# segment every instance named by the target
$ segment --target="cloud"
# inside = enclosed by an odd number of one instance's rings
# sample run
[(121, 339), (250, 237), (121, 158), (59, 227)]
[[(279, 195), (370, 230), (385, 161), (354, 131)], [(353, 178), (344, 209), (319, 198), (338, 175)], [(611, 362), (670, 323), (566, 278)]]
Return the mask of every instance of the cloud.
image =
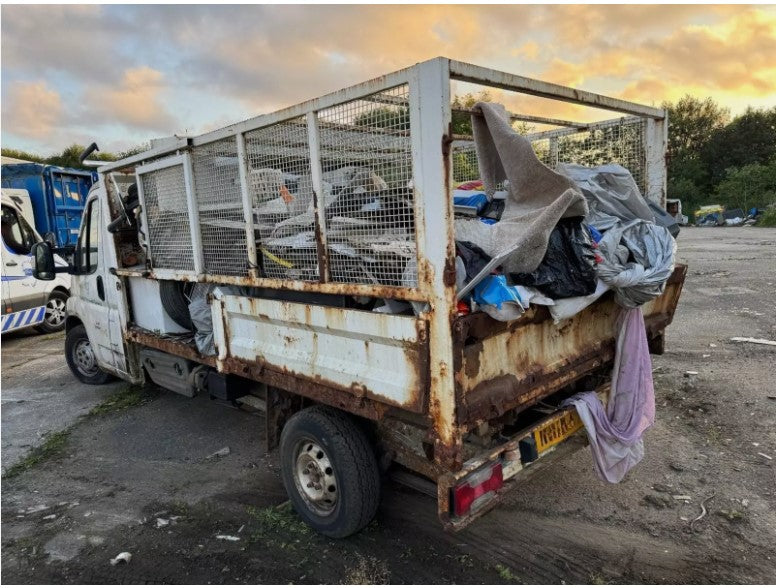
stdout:
[(109, 123), (117, 123), (136, 128), (160, 131), (170, 133), (175, 130), (177, 123), (164, 104), (162, 99), (165, 88), (163, 73), (148, 67), (140, 67), (126, 70), (120, 82), (114, 86), (105, 86), (90, 90), (87, 96), (90, 104), (88, 111), (89, 117), (94, 120)]
[[(684, 5), (503, 5), (489, 6), (467, 5), (255, 5), (19, 6), (2, 6), (2, 80), (7, 103), (16, 84), (45, 79), (60, 98), (59, 134), (50, 134), (52, 142), (59, 136), (101, 133), (107, 142), (122, 137), (146, 137), (150, 134), (203, 128), (280, 108), (440, 55), (649, 104), (675, 98), (689, 91), (713, 96), (725, 104), (764, 103), (776, 92), (776, 11), (764, 7)], [(568, 104), (503, 93), (511, 109), (582, 121), (612, 115)]]
[(20, 136), (35, 139), (46, 137), (60, 122), (62, 115), (62, 105), (60, 95), (49, 87), (43, 80), (34, 82), (17, 82), (12, 85), (7, 98), (3, 100), (2, 119), (3, 127), (10, 132)]

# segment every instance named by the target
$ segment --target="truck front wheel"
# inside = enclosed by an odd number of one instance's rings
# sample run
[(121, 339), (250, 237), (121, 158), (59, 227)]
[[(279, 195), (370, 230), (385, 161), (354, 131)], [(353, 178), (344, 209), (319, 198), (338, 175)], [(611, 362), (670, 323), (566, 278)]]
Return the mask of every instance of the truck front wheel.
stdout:
[(343, 538), (360, 531), (372, 520), (378, 508), (380, 497), (380, 476), (375, 452), (366, 435), (350, 417), (341, 411), (325, 406), (314, 406), (296, 413), (286, 424), (282, 431), (280, 447), (283, 482), (295, 510), (306, 523), (321, 534), (334, 538)]
[(99, 368), (93, 349), (83, 325), (77, 325), (67, 332), (65, 343), (65, 353), (67, 364), (74, 375), (83, 383), (95, 385), (105, 384), (113, 377)]

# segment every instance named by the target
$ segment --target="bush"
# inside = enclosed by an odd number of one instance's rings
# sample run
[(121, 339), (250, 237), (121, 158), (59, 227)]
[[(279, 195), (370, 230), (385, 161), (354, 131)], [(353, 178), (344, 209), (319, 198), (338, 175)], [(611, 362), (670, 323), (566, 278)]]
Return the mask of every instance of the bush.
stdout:
[(776, 204), (767, 209), (763, 214), (758, 221), (756, 226), (763, 227), (776, 227)]

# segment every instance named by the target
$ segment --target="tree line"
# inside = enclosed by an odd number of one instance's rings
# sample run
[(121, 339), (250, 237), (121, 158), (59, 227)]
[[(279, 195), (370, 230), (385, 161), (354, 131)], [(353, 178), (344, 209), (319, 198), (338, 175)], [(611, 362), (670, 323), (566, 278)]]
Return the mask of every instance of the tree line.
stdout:
[[(80, 155), (86, 147), (75, 143), (65, 148), (62, 152), (47, 156), (43, 156), (22, 150), (2, 147), (2, 155), (31, 162), (77, 169), (83, 169), (90, 170), (94, 168), (83, 165), (79, 160)], [(148, 145), (140, 145), (130, 149), (115, 153), (111, 152), (95, 151), (88, 158), (89, 160), (106, 161), (106, 162), (115, 161), (140, 153), (148, 149)]]
[[(722, 107), (710, 97), (703, 99), (687, 95), (674, 103), (667, 102), (662, 105), (669, 113), (668, 159), (668, 197), (681, 199), (685, 213), (691, 214), (701, 205), (718, 204), (747, 211), (753, 207), (762, 208), (776, 202), (776, 106), (762, 109), (749, 108), (737, 117), (731, 117), (729, 109)], [(613, 128), (602, 131), (605, 135), (595, 141), (570, 138), (560, 144), (560, 159), (587, 164), (601, 163), (608, 158), (620, 161), (626, 154), (616, 152), (622, 146), (639, 138), (627, 136), (627, 129)], [(409, 130), (409, 112), (406, 106), (379, 106), (362, 113), (354, 119), (353, 126), (387, 128), (404, 133)], [(3, 148), (2, 155), (47, 164), (84, 169), (78, 158), (84, 147), (74, 143), (60, 153), (45, 157), (19, 150)], [(487, 92), (454, 96), (452, 118), (454, 135), (471, 135), (471, 116), (463, 110), (471, 109), (476, 102), (492, 100)], [(454, 154), (454, 172), (456, 180), (471, 179), (478, 175), (474, 153)], [(120, 153), (95, 152), (89, 158), (104, 161), (114, 161), (143, 151), (148, 147), (142, 145)], [(532, 130), (528, 124), (520, 123), (515, 127), (518, 132), (526, 133)], [(629, 161), (621, 161), (627, 167)]]
[(681, 199), (685, 211), (691, 213), (699, 206), (709, 204), (720, 204), (729, 208), (740, 208), (745, 212), (754, 207), (763, 208), (776, 202), (776, 106), (762, 109), (749, 108), (743, 113), (731, 119), (729, 109), (720, 106), (711, 98), (701, 99), (687, 95), (675, 103), (664, 103), (669, 118), (668, 161), (668, 197)]

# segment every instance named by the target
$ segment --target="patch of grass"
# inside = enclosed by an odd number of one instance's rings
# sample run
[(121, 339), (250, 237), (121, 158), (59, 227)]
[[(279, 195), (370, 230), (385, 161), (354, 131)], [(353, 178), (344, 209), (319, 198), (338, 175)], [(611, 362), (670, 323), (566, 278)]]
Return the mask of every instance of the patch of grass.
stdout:
[(67, 443), (72, 427), (61, 431), (49, 434), (43, 444), (32, 449), (27, 456), (12, 466), (4, 473), (3, 478), (10, 479), (15, 477), (44, 461), (62, 452)]
[(518, 583), (520, 580), (512, 571), (510, 568), (502, 564), (496, 564), (495, 568), (500, 578), (506, 582), (514, 583)]
[(357, 554), (356, 564), (352, 567), (346, 569), (343, 583), (351, 585), (367, 585), (388, 584), (390, 579), (390, 573), (385, 562), (371, 556), (367, 557)]
[(287, 501), (277, 506), (260, 509), (252, 507), (247, 508), (248, 513), (257, 521), (263, 531), (284, 532), (294, 535), (309, 535), (312, 531), (298, 516), (294, 511), (289, 501)]
[[(32, 449), (27, 456), (6, 470), (3, 475), (3, 479), (11, 479), (46, 460), (61, 454), (64, 447), (73, 429), (82, 421), (83, 417), (62, 431), (48, 434), (44, 443)], [(100, 404), (91, 409), (85, 418), (90, 418), (109, 414), (147, 403), (159, 394), (155, 390), (136, 386), (129, 385), (114, 394)]]
[(719, 510), (716, 514), (732, 522), (740, 522), (744, 519), (744, 515), (740, 512), (736, 510), (732, 509), (730, 510)]
[(91, 417), (113, 413), (144, 404), (155, 398), (159, 394), (155, 390), (138, 386), (128, 385), (112, 395), (104, 401), (90, 410), (88, 414)]
[(755, 226), (760, 227), (776, 227), (776, 207), (767, 209), (760, 218)]

